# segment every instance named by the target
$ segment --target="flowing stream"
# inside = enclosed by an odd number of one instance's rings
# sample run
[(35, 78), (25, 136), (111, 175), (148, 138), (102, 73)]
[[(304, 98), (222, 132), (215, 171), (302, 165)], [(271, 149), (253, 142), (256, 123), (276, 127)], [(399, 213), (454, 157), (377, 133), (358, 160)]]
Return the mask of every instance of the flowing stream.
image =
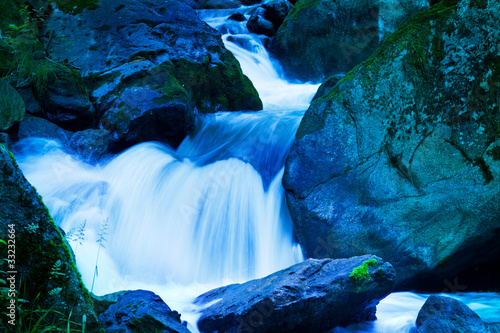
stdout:
[[(158, 293), (171, 308), (179, 311), (191, 331), (196, 332), (196, 309), (190, 302), (204, 291), (223, 285), (265, 276), (303, 260), (302, 251), (294, 239), (292, 225), (281, 184), (284, 162), (303, 114), (319, 85), (289, 82), (283, 79), (279, 65), (271, 60), (259, 37), (248, 33), (244, 23), (226, 20), (230, 14), (239, 11), (248, 16), (249, 6), (238, 9), (199, 11), (199, 16), (222, 33), (227, 48), (235, 54), (245, 74), (252, 80), (264, 103), (264, 110), (259, 112), (225, 112), (200, 116), (195, 132), (183, 141), (176, 151), (160, 143), (142, 143), (97, 165), (90, 165), (65, 151), (58, 142), (42, 139), (26, 139), (15, 145), (15, 153), (19, 164), (28, 179), (42, 195), (57, 224), (63, 228), (72, 247), (85, 285), (97, 295), (129, 289), (147, 289)], [(427, 296), (411, 293), (393, 293), (378, 306), (378, 320), (372, 323), (363, 323), (345, 328), (336, 328), (331, 332), (408, 332), (413, 326), (417, 313)], [(500, 295), (483, 293), (458, 296), (489, 322), (499, 322)]]

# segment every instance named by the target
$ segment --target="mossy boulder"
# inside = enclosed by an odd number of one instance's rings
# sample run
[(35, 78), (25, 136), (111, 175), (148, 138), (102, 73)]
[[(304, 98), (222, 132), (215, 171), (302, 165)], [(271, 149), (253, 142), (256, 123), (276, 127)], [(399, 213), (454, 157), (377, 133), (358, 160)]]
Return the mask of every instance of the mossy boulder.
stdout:
[(499, 132), (500, 32), (497, 22), (500, 4), (492, 1), (481, 3), (464, 0), (444, 0), (406, 22), (367, 60), (356, 67), (334, 86), (313, 102), (303, 118), (287, 161), (283, 183), (298, 239), (309, 257), (345, 257), (370, 253), (386, 258), (397, 269), (399, 289), (415, 287), (442, 290), (447, 287), (443, 282), (467, 268), (500, 258), (500, 183)]
[(19, 122), (23, 119), (25, 112), (25, 105), (23, 100), (19, 93), (4, 80), (0, 79), (0, 131), (4, 131), (10, 128), (15, 122)]
[(427, 1), (417, 0), (394, 1), (388, 0), (298, 0), (277, 32), (270, 45), (270, 51), (281, 63), (285, 72), (289, 77), (305, 81), (319, 82), (332, 75), (348, 71), (374, 53), (380, 44), (381, 40), (395, 30), (395, 28), (414, 13), (428, 7)]
[(178, 145), (194, 125), (194, 114), (220, 111), (249, 110), (263, 109), (257, 92), (248, 78), (242, 74), (240, 66), (232, 54), (226, 50), (218, 32), (199, 19), (192, 8), (180, 1), (170, 1), (153, 4), (147, 1), (125, 1), (118, 5), (114, 1), (101, 0), (96, 10), (86, 10), (75, 16), (57, 11), (51, 14), (46, 30), (62, 31), (53, 37), (48, 50), (51, 57), (60, 61), (66, 60), (80, 69), (97, 110), (97, 118), (100, 127), (115, 132), (120, 141), (119, 145), (128, 146), (142, 141), (157, 140), (167, 142), (174, 146)]
[[(3, 262), (2, 271), (10, 271), (15, 270), (15, 284), (20, 298), (29, 302), (19, 305), (27, 315), (24, 319), (29, 318), (29, 312), (38, 308), (49, 310), (48, 321), (63, 322), (68, 319), (71, 313), (71, 321), (81, 323), (84, 314), (87, 319), (87, 331), (94, 332), (99, 328), (88, 291), (83, 285), (76, 267), (70, 249), (60, 231), (55, 224), (41, 198), (36, 191), (27, 181), (18, 167), (12, 154), (0, 145), (0, 238), (4, 240), (14, 240), (8, 244), (15, 244), (15, 262), (12, 267), (5, 267), (7, 263)], [(2, 258), (7, 258), (7, 246), (1, 245)], [(9, 300), (2, 296), (2, 306), (5, 310), (5, 302)], [(26, 324), (17, 322), (17, 325)], [(18, 315), (18, 321), (22, 316)]]

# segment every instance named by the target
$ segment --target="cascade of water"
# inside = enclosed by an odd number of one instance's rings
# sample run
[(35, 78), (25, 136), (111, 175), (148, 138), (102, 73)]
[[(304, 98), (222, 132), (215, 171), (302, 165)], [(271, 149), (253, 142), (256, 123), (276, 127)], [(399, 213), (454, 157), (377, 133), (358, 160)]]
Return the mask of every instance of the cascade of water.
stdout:
[[(245, 73), (252, 79), (264, 102), (265, 110), (261, 112), (226, 112), (201, 116), (194, 134), (189, 137), (174, 151), (158, 143), (142, 143), (100, 165), (89, 165), (69, 154), (56, 142), (40, 139), (23, 140), (16, 145), (18, 161), (25, 174), (43, 196), (55, 220), (66, 232), (76, 255), (78, 266), (85, 284), (98, 295), (125, 289), (142, 288), (156, 291), (171, 305), (187, 303), (184, 296), (177, 298), (171, 294), (197, 284), (203, 285), (186, 294), (193, 297), (207, 289), (225, 284), (264, 276), (303, 260), (300, 248), (294, 241), (292, 224), (285, 202), (281, 182), (284, 162), (302, 116), (318, 85), (292, 84), (280, 78), (278, 66), (272, 62), (258, 37), (249, 34), (242, 25), (235, 22), (218, 24), (220, 28), (237, 34), (223, 36), (227, 46), (235, 53)], [(232, 37), (247, 41), (246, 45), (229, 41)], [(219, 18), (211, 11), (213, 21), (224, 22)]]

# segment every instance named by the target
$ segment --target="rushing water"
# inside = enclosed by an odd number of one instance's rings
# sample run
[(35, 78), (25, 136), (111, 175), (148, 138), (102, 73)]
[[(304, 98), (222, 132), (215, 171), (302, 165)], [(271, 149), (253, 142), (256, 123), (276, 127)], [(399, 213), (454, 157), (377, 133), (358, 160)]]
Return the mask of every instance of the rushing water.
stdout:
[[(288, 82), (282, 79), (279, 65), (271, 60), (258, 36), (248, 34), (244, 23), (225, 20), (236, 10), (199, 11), (199, 16), (221, 32), (226, 46), (238, 58), (245, 74), (252, 80), (265, 105), (262, 112), (224, 112), (200, 117), (195, 132), (183, 141), (176, 151), (159, 143), (145, 143), (137, 145), (119, 155), (97, 165), (90, 165), (64, 151), (58, 142), (41, 139), (24, 140), (16, 145), (16, 155), (20, 166), (28, 179), (41, 193), (55, 220), (65, 231), (76, 256), (78, 266), (86, 286), (98, 295), (126, 289), (147, 289), (158, 293), (172, 308), (180, 311), (192, 331), (196, 331), (196, 312), (190, 301), (202, 292), (226, 284), (261, 277), (303, 260), (301, 249), (294, 241), (291, 221), (285, 202), (281, 181), (285, 159), (302, 116), (318, 86), (310, 84)], [(413, 326), (418, 311), (427, 295), (396, 293), (382, 301), (378, 308), (378, 320), (372, 323), (363, 323), (346, 328), (336, 328), (331, 332), (408, 332)], [(500, 296), (496, 294), (468, 294), (460, 298), (492, 323), (499, 317)], [(241, 12), (248, 14), (249, 8), (239, 8)]]

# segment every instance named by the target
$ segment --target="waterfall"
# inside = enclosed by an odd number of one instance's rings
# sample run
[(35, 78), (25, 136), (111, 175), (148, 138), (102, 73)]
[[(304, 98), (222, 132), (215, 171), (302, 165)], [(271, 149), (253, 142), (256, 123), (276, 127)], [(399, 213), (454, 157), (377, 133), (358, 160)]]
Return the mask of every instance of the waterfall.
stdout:
[[(280, 66), (270, 58), (260, 37), (247, 32), (244, 22), (229, 21), (226, 17), (238, 11), (248, 16), (251, 6), (228, 10), (199, 10), (198, 15), (221, 33), (226, 47), (237, 57), (245, 74), (252, 80), (264, 104), (264, 110), (259, 112), (224, 112), (199, 116), (196, 129), (175, 151), (160, 143), (141, 143), (94, 166), (65, 151), (59, 142), (42, 139), (26, 139), (16, 144), (15, 152), (18, 163), (29, 181), (38, 189), (58, 225), (64, 230), (76, 256), (77, 265), (85, 285), (98, 295), (129, 289), (147, 289), (158, 293), (171, 308), (180, 311), (190, 330), (196, 332), (196, 314), (190, 302), (202, 292), (226, 284), (262, 277), (303, 260), (301, 249), (294, 239), (292, 224), (285, 201), (281, 181), (285, 160), (304, 112), (319, 85), (289, 82), (283, 79)], [(427, 296), (410, 293), (396, 293), (383, 300), (378, 309), (378, 321), (353, 325), (347, 328), (336, 328), (331, 332), (406, 332), (413, 327), (416, 315)], [(462, 299), (487, 318), (495, 306), (479, 296)], [(498, 310), (500, 297), (494, 293), (493, 299)]]

